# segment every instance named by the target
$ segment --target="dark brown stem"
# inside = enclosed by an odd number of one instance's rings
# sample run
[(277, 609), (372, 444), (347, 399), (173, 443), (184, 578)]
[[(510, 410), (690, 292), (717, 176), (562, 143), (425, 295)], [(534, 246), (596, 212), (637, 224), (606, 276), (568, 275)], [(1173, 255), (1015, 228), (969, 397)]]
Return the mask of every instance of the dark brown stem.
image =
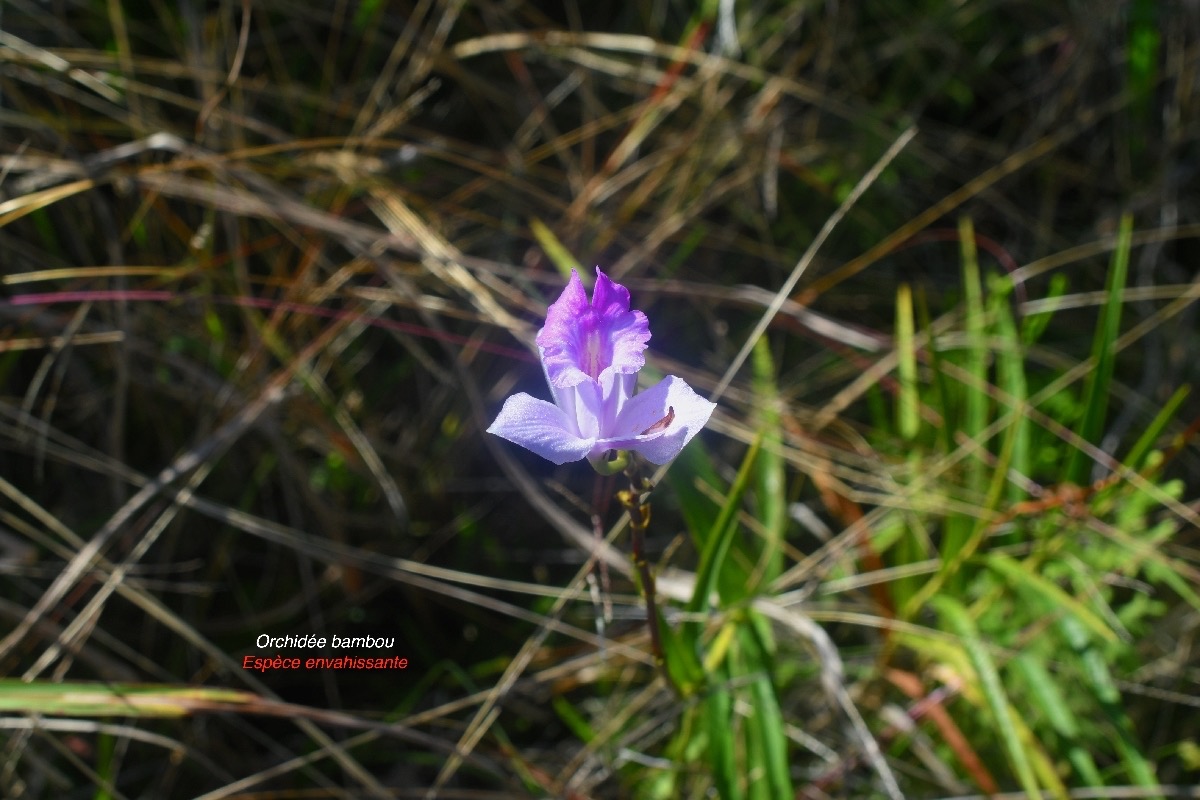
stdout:
[(650, 518), (649, 493), (652, 487), (650, 481), (639, 476), (636, 463), (631, 463), (624, 473), (630, 480), (630, 489), (617, 491), (617, 498), (630, 517), (632, 559), (637, 570), (647, 609), (647, 622), (652, 652), (658, 667), (670, 686), (675, 687), (666, 665), (659, 626), (654, 575), (645, 554), (645, 534)]

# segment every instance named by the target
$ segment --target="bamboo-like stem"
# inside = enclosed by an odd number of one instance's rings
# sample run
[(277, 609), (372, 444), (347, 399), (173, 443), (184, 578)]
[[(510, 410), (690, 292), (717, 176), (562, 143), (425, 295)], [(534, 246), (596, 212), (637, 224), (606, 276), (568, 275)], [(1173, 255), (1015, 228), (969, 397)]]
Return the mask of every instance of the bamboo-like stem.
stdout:
[(617, 499), (628, 514), (630, 521), (632, 560), (637, 570), (647, 609), (647, 622), (652, 652), (658, 667), (668, 684), (677, 689), (667, 667), (663, 650), (656, 599), (655, 579), (645, 554), (645, 534), (650, 518), (649, 494), (652, 488), (651, 482), (638, 474), (638, 463), (633, 458), (624, 473), (630, 482), (629, 489), (617, 491)]

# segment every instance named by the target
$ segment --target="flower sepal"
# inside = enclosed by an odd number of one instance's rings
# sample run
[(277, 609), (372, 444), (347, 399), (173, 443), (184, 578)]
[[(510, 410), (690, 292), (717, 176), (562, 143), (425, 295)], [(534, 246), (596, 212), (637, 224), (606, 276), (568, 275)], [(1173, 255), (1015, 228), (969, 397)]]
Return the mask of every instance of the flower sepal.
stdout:
[(599, 475), (608, 476), (616, 474), (624, 470), (628, 466), (630, 458), (630, 450), (608, 450), (595, 457), (588, 457), (588, 462)]

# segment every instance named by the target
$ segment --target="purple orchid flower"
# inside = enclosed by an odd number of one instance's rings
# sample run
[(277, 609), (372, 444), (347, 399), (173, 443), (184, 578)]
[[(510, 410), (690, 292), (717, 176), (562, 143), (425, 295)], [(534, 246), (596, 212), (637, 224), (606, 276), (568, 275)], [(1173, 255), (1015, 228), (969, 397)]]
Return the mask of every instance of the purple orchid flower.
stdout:
[(645, 364), (643, 352), (651, 336), (646, 315), (630, 308), (629, 290), (608, 278), (597, 266), (597, 277), (591, 301), (575, 270), (558, 300), (548, 308), (546, 322), (536, 338), (554, 404), (522, 393), (509, 397), (488, 431), (521, 446), (559, 465), (586, 457), (599, 472), (610, 474), (623, 468), (630, 450), (659, 465), (672, 460), (706, 423), (716, 406), (695, 393), (683, 380), (670, 375), (651, 388), (635, 394), (638, 372)]

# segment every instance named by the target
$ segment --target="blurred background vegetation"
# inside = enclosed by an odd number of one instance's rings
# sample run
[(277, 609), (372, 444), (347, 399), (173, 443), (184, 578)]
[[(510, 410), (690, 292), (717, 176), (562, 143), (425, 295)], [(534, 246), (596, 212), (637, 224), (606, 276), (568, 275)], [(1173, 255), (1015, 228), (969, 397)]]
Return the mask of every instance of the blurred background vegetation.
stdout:
[[(0, 594), (0, 793), (7, 797), (748, 797), (1191, 797), (1200, 766), (1200, 550), (1196, 299), (1200, 297), (1200, 10), (1194, 2), (717, 2), (579, 3), (7, 0), (0, 8)], [(654, 491), (648, 550), (658, 569), (670, 683), (654, 665), (614, 484), (578, 464), (556, 468), (483, 432), (509, 393), (548, 395), (531, 340), (573, 263), (603, 265), (652, 320), (650, 373), (678, 373), (720, 408)], [(243, 670), (243, 657), (334, 655), (255, 646), (259, 635), (394, 637), (395, 647), (352, 654), (407, 657), (406, 671)]]

